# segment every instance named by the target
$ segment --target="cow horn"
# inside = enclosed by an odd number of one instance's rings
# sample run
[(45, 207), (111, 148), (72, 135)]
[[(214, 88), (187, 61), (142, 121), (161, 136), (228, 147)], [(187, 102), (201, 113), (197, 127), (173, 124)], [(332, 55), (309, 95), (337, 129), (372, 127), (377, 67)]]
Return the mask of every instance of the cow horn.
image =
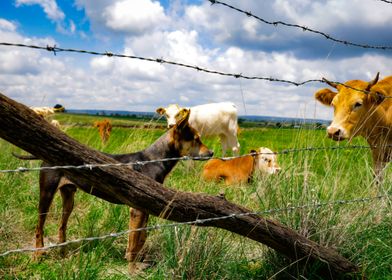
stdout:
[(381, 73), (377, 72), (376, 77), (371, 81), (369, 83), (366, 90), (370, 90), (372, 86), (373, 86), (377, 83), (379, 79), (379, 74)]
[(323, 77), (322, 80), (322, 81), (326, 83), (332, 87), (337, 89), (338, 84), (330, 81)]

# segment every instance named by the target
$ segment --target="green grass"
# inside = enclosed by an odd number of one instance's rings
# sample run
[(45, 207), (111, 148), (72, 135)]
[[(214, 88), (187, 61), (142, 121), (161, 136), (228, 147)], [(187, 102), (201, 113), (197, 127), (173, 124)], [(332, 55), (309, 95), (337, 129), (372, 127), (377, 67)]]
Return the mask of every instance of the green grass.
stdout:
[[(278, 176), (259, 176), (249, 185), (227, 187), (221, 184), (203, 182), (200, 178), (203, 162), (196, 162), (192, 165), (180, 162), (167, 179), (164, 185), (181, 190), (217, 195), (223, 192), (228, 200), (242, 205), (254, 211), (284, 208), (290, 206), (314, 204), (327, 201), (345, 200), (391, 194), (391, 172), (387, 170), (384, 183), (379, 186), (373, 184), (370, 151), (366, 149), (302, 151), (279, 155), (279, 162), (283, 170)], [(309, 267), (305, 270), (263, 245), (220, 229), (179, 226), (150, 231), (145, 250), (154, 265), (133, 278), (168, 279), (278, 279), (319, 279), (314, 267)], [(274, 213), (264, 216), (281, 222), (320, 244), (337, 249), (344, 256), (359, 265), (369, 279), (392, 279), (392, 222), (390, 201), (385, 199), (364, 203), (342, 204), (320, 207), (312, 207)], [(0, 258), (0, 279), (129, 279), (127, 260), (123, 258), (127, 241), (126, 235), (119, 238), (68, 245), (68, 255), (63, 259), (57, 249), (50, 250), (47, 256), (39, 262), (31, 259), (31, 253), (13, 254)], [(17, 248), (32, 247), (37, 216), (38, 196), (38, 172), (0, 173), (0, 253)], [(102, 235), (127, 229), (129, 211), (127, 207), (110, 204), (78, 190), (76, 197), (75, 209), (69, 221), (68, 240)], [(162, 134), (164, 130), (154, 129), (133, 129), (114, 126), (108, 145), (102, 145), (97, 132), (90, 124), (98, 118), (85, 116), (71, 116), (64, 114), (56, 117), (65, 125), (65, 132), (90, 147), (109, 153), (133, 152), (145, 148)], [(334, 146), (339, 144), (325, 138), (325, 131), (316, 130), (243, 128), (239, 137), (242, 153), (247, 153), (250, 149), (264, 146), (276, 151), (293, 148)], [(0, 169), (14, 169), (20, 167), (35, 167), (40, 165), (40, 161), (20, 161), (12, 156), (11, 151), (21, 153), (20, 149), (0, 140), (1, 155)], [(45, 241), (47, 245), (57, 242), (57, 230), (61, 215), (61, 201), (57, 194), (45, 226)], [(220, 155), (218, 139), (207, 139), (205, 143)], [(162, 224), (168, 222), (152, 216), (148, 225)], [(364, 139), (355, 139), (351, 145), (365, 145)], [(112, 123), (128, 121), (112, 119)]]

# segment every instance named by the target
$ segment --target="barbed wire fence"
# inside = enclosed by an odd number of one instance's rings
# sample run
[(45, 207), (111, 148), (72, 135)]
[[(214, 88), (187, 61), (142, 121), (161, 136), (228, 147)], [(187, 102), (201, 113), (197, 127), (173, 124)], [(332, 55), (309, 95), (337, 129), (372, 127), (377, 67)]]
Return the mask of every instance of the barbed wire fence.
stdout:
[[(238, 214), (206, 219), (200, 219), (188, 222), (163, 224), (156, 225), (132, 230), (128, 230), (94, 237), (80, 238), (62, 243), (39, 248), (24, 248), (9, 250), (0, 254), (1, 258), (12, 254), (39, 251), (66, 246), (70, 244), (88, 241), (101, 240), (109, 238), (116, 238), (134, 231), (146, 231), (157, 230), (169, 227), (175, 227), (187, 225), (198, 225), (217, 220), (228, 219), (249, 215), (259, 215), (293, 211), (303, 209), (314, 209), (331, 206), (369, 203), (375, 201), (389, 199), (392, 195), (385, 195), (381, 196), (357, 198), (349, 200), (338, 200), (322, 202), (318, 202), (302, 205), (292, 206)], [(262, 80), (283, 83), (296, 86), (302, 86), (307, 84), (316, 82), (329, 84), (330, 82), (325, 79), (311, 79), (303, 81), (294, 81), (270, 77), (244, 75), (241, 73), (230, 73), (208, 69), (203, 67), (168, 60), (161, 58), (150, 58), (139, 56), (120, 54), (106, 51), (102, 52), (93, 51), (69, 48), (62, 48), (55, 46), (42, 46), (5, 42), (0, 42), (0, 46), (8, 46), (28, 48), (43, 50), (51, 52), (55, 55), (61, 52), (69, 52), (111, 57), (126, 58), (171, 65), (192, 69), (201, 72), (218, 75), (251, 80)], [(283, 26), (300, 29), (304, 31), (320, 35), (326, 39), (344, 45), (368, 49), (387, 50), (392, 50), (392, 46), (379, 46), (357, 43), (335, 38), (324, 32), (301, 25), (289, 23), (282, 21), (269, 21), (256, 15), (249, 11), (245, 11), (241, 9), (217, 0), (208, 0), (212, 5), (218, 4), (244, 14), (249, 17), (254, 18), (265, 24), (276, 26)], [(90, 169), (98, 167), (104, 168), (113, 166), (136, 165), (141, 165), (164, 161), (177, 160), (183, 161), (188, 160), (207, 160), (212, 158), (190, 157), (182, 157), (180, 158), (169, 158), (157, 160), (127, 163), (107, 164), (86, 164), (78, 166), (57, 166), (30, 168), (20, 167), (16, 169), (4, 170), (0, 170), (0, 173), (10, 173), (34, 171), (38, 171), (52, 169), (68, 169), (79, 168)], [(349, 146), (317, 147), (312, 147), (285, 149), (274, 153), (284, 155), (300, 152), (309, 152), (325, 150), (360, 149), (370, 149), (375, 147), (356, 145)], [(218, 159), (227, 160), (252, 155), (268, 154), (270, 153), (252, 153), (234, 157), (222, 157)], [(339, 82), (332, 82), (361, 92), (368, 93), (368, 91), (354, 88)], [(392, 1), (382, 0), (378, 0), (387, 3), (392, 4)]]
[[(262, 80), (266, 81), (273, 82), (283, 83), (296, 86), (302, 86), (307, 84), (316, 82), (330, 85), (331, 83), (343, 86), (350, 89), (369, 94), (369, 91), (353, 87), (344, 83), (337, 81), (328, 80), (324, 78), (318, 79), (310, 79), (303, 81), (294, 81), (290, 80), (271, 77), (261, 76), (255, 76), (245, 75), (241, 73), (231, 73), (209, 69), (198, 66), (162, 59), (164, 58), (151, 58), (139, 56), (120, 54), (106, 51), (104, 52), (100, 52), (88, 50), (84, 50), (71, 48), (62, 48), (55, 46), (46, 46), (30, 45), (18, 43), (4, 42), (0, 42), (0, 46), (9, 46), (27, 48), (43, 50), (51, 52), (55, 55), (60, 52), (68, 52), (86, 54), (100, 56), (124, 58), (135, 59), (149, 62), (153, 62), (161, 64), (165, 64), (177, 66), (195, 70), (201, 72), (223, 76), (236, 78), (240, 78), (250, 80)], [(384, 96), (384, 98), (392, 98), (392, 96)]]
[(392, 4), (392, 1), (388, 0), (377, 0), (383, 2), (390, 4)]
[[(76, 166), (72, 165), (58, 166), (34, 167), (33, 168), (23, 167), (19, 167), (16, 169), (0, 170), (0, 174), (5, 173), (31, 172), (47, 170), (75, 169), (83, 169), (102, 168), (106, 168), (122, 166), (126, 166), (143, 165), (162, 162), (173, 161), (190, 161), (188, 160), (204, 161), (212, 159), (219, 159), (225, 161), (249, 156), (268, 155), (286, 155), (294, 153), (305, 152), (327, 151), (330, 150), (348, 150), (365, 149), (380, 148), (380, 147), (376, 146), (356, 145), (349, 145), (347, 146), (314, 147), (294, 148), (285, 149), (275, 152), (252, 152), (237, 156), (225, 157), (195, 157), (185, 156), (181, 157), (165, 158), (153, 160), (143, 161), (139, 161), (124, 163), (95, 164), (85, 164)], [(384, 149), (388, 148), (392, 148), (392, 145), (385, 145), (381, 147)], [(39, 158), (31, 158), (31, 160), (39, 160)], [(19, 156), (15, 154), (16, 158)]]
[(361, 204), (370, 203), (373, 201), (378, 201), (391, 198), (392, 195), (378, 195), (380, 196), (358, 198), (346, 200), (339, 200), (320, 202), (315, 201), (312, 203), (295, 206), (290, 206), (282, 208), (275, 208), (266, 210), (243, 213), (236, 214), (234, 213), (230, 215), (212, 218), (201, 219), (185, 222), (162, 224), (140, 228), (132, 230), (128, 230), (92, 237), (81, 238), (68, 241), (62, 243), (54, 244), (39, 248), (22, 248), (9, 250), (2, 253), (0, 253), (0, 257), (4, 257), (13, 254), (42, 251), (66, 246), (72, 244), (88, 241), (93, 241), (102, 240), (110, 238), (117, 238), (132, 232), (147, 231), (157, 230), (161, 229), (189, 225), (201, 225), (209, 222), (246, 216), (255, 215), (266, 215), (275, 213), (297, 211), (295, 210), (312, 209), (316, 209), (331, 206), (338, 206), (354, 204)]
[[(299, 29), (305, 32), (309, 32), (323, 36), (325, 39), (348, 46), (352, 46), (367, 49), (390, 50), (392, 50), (392, 46), (377, 46), (357, 43), (346, 40), (337, 39), (326, 33), (303, 25), (289, 23), (282, 21), (269, 21), (254, 14), (250, 11), (246, 11), (221, 1), (217, 0), (205, 0), (210, 2), (211, 5), (218, 4), (244, 14), (249, 17), (251, 17), (265, 24), (276, 26), (280, 26), (278, 25)], [(392, 3), (391, 1), (380, 0), (387, 3)]]

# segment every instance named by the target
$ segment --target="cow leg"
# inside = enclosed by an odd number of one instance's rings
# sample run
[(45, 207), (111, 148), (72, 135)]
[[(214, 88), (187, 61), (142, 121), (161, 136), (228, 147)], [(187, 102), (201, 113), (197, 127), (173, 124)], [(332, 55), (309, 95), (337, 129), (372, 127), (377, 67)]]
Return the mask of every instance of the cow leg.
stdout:
[(147, 236), (147, 231), (143, 230), (139, 231), (134, 231), (137, 229), (146, 227), (148, 220), (149, 215), (139, 210), (130, 207), (130, 216), (129, 229), (130, 231), (128, 239), (128, 244), (125, 257), (129, 262), (134, 262), (142, 249), (145, 243)]
[[(62, 198), (62, 210), (63, 208), (61, 222), (58, 233), (59, 239), (59, 243), (64, 243), (66, 240), (66, 233), (68, 220), (72, 212), (74, 205), (74, 197), (76, 190), (76, 189), (75, 185), (65, 185), (60, 188), (60, 190)], [(65, 246), (62, 246), (60, 250), (61, 255), (65, 257), (66, 250)]]
[[(52, 172), (41, 171), (40, 176), (40, 191), (38, 215), (38, 221), (35, 232), (35, 247), (40, 248), (44, 247), (44, 241), (43, 230), (47, 215), (57, 189), (60, 178), (60, 176), (56, 176), (56, 174)], [(44, 254), (44, 250), (40, 250), (35, 252), (34, 257), (37, 258)]]
[(226, 136), (227, 135), (222, 134), (220, 135), (219, 136), (221, 142), (222, 148), (222, 157), (224, 157), (226, 153), (226, 151), (228, 147), (228, 140)]
[(227, 136), (228, 146), (232, 148), (231, 149), (234, 157), (239, 155), (239, 151), (240, 145), (236, 136), (230, 135), (232, 136)]

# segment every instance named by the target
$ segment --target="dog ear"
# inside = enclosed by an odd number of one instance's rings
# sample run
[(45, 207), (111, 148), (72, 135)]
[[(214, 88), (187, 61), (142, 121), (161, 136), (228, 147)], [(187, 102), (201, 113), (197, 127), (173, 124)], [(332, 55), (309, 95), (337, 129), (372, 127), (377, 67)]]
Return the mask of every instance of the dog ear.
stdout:
[(330, 106), (334, 97), (338, 94), (337, 93), (330, 90), (331, 89), (325, 88), (316, 92), (315, 95), (316, 100), (317, 100), (321, 103), (325, 105)]
[(176, 118), (179, 120), (189, 117), (190, 111), (190, 109), (182, 108), (181, 108), (177, 114)]
[(157, 108), (156, 110), (156, 114), (157, 112), (160, 116), (161, 115), (165, 114), (166, 111), (165, 108), (159, 107), (161, 108)]
[(249, 153), (252, 154), (257, 154), (257, 151), (253, 149), (251, 149)]
[(177, 127), (181, 129), (181, 128), (186, 127), (184, 126), (188, 124), (188, 122), (190, 114), (190, 109), (187, 109), (183, 108), (179, 113), (180, 118), (177, 122)]

